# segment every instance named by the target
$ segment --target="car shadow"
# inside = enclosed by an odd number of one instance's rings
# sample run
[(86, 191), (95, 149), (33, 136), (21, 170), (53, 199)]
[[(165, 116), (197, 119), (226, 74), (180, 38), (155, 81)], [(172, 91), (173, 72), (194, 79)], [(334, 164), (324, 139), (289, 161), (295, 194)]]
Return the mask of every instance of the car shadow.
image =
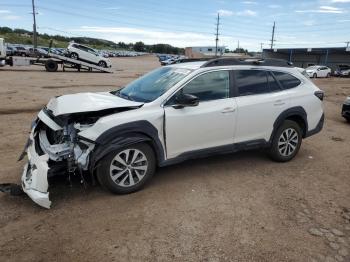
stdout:
[[(249, 174), (249, 171), (255, 169), (256, 165), (270, 163), (271, 161), (263, 150), (251, 150), (234, 153), (184, 161), (184, 162), (166, 167), (158, 168), (153, 178), (146, 186), (143, 190), (147, 190), (154, 191), (158, 188), (169, 188), (177, 181), (182, 180), (191, 179), (191, 182), (199, 181), (210, 173), (221, 173), (229, 170), (242, 169), (242, 166)], [(96, 185), (92, 185), (90, 175), (85, 175), (86, 184), (82, 182), (79, 175), (72, 175), (69, 181), (68, 176), (58, 176), (50, 179), (50, 199), (53, 203), (52, 208), (70, 205), (72, 201), (80, 199), (86, 201), (90, 199), (100, 199), (112, 197), (128, 197), (128, 195), (114, 195), (102, 188), (96, 180)], [(36, 206), (24, 193), (24, 198), (15, 204), (25, 205), (27, 209), (30, 206)], [(231, 172), (233, 176), (236, 174)], [(12, 201), (16, 201), (13, 197)]]

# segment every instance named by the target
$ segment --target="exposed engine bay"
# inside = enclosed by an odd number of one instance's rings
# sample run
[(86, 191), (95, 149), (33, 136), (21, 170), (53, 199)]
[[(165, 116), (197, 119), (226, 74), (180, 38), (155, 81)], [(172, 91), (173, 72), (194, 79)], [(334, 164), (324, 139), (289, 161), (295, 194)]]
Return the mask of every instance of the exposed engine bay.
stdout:
[[(28, 162), (24, 167), (22, 178), (22, 189), (34, 202), (43, 207), (50, 208), (51, 204), (48, 191), (49, 185), (48, 178), (58, 175), (65, 175), (70, 180), (71, 176), (79, 176), (82, 182), (84, 182), (83, 171), (89, 171), (90, 156), (96, 145), (96, 143), (79, 135), (79, 133), (93, 126), (101, 117), (140, 107), (138, 106), (128, 106), (112, 108), (100, 108), (96, 111), (80, 112), (76, 109), (72, 112), (64, 112), (65, 114), (57, 115), (60, 111), (58, 98), (53, 98), (48, 105), (39, 112), (38, 117), (32, 124), (30, 135), (26, 144), (24, 150), (19, 159), (22, 160), (27, 153), (28, 158)], [(104, 96), (108, 97), (114, 95), (108, 94), (97, 94), (97, 96)], [(92, 94), (79, 94), (83, 98), (87, 95), (91, 98)], [(79, 104), (74, 106), (79, 108)]]

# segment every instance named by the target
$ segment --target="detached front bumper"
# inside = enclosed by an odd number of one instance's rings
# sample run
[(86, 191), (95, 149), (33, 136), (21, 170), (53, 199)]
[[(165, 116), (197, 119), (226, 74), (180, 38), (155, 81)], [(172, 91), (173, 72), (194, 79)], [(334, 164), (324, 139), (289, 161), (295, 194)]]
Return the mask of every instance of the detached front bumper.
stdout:
[(48, 185), (48, 180), (47, 176), (49, 168), (48, 164), (49, 156), (46, 154), (39, 156), (35, 149), (35, 143), (32, 130), (26, 150), (28, 158), (28, 163), (24, 167), (22, 175), (22, 187), (24, 192), (36, 203), (41, 206), (46, 208), (50, 208), (52, 202), (49, 200)]

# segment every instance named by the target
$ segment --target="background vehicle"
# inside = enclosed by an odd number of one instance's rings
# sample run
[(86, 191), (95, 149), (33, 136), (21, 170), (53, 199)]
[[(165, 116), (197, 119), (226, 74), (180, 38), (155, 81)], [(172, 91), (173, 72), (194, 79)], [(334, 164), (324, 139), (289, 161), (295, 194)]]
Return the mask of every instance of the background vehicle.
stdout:
[(339, 65), (337, 69), (336, 71), (335, 69), (334, 75), (337, 76), (346, 76), (350, 77), (350, 65)]
[(311, 66), (307, 68), (306, 67), (306, 71), (309, 76), (309, 77), (316, 78), (322, 78), (327, 77), (327, 78), (331, 76), (331, 69), (325, 66), (313, 65), (315, 66)]
[(28, 49), (29, 53), (28, 51), (28, 56), (32, 57), (47, 58), (49, 57), (47, 51), (41, 48), (30, 48)]
[(349, 123), (350, 121), (350, 97), (347, 97), (346, 101), (343, 103), (342, 110), (342, 115)]
[[(44, 48), (37, 48), (35, 49), (31, 48), (31, 53), (27, 53), (33, 57), (27, 57), (23, 52), (23, 57), (19, 57), (12, 55), (8, 55), (7, 49), (7, 45), (2, 37), (0, 40), (0, 67), (8, 65), (9, 66), (32, 66), (30, 65), (44, 66), (47, 72), (56, 72), (58, 69), (58, 65), (60, 65), (63, 71), (67, 68), (75, 69), (79, 71), (83, 70), (92, 71), (93, 69), (104, 72), (112, 73), (112, 70), (109, 68), (101, 67), (93, 63), (86, 62), (74, 59), (52, 52), (48, 53)], [(57, 53), (63, 49), (58, 49)], [(26, 50), (26, 52), (30, 50)], [(49, 48), (46, 49), (49, 50)]]
[(14, 48), (14, 50), (13, 55), (16, 56), (22, 56), (24, 57), (29, 55), (29, 50), (22, 46), (17, 46), (12, 48)]
[[(266, 148), (273, 160), (284, 162), (293, 159), (297, 154), (303, 139), (319, 132), (323, 126), (324, 116), (322, 107), (323, 93), (312, 82), (286, 61), (253, 59), (241, 60), (229, 58), (176, 64), (159, 68), (143, 76), (117, 91), (101, 93), (82, 93), (61, 96), (51, 99), (45, 108), (41, 110), (30, 134), (29, 141), (39, 141), (40, 151), (33, 143), (29, 142), (27, 148), (29, 162), (25, 167), (22, 178), (23, 189), (31, 198), (42, 206), (49, 207), (51, 203), (48, 198), (47, 168), (50, 163), (50, 170), (57, 170), (69, 176), (76, 171), (90, 173), (96, 170), (97, 178), (101, 185), (112, 192), (124, 194), (139, 190), (150, 180), (157, 166), (166, 166), (189, 159), (220, 153), (228, 153), (247, 149)], [(48, 158), (39, 157), (44, 152)]]
[(175, 58), (171, 58), (166, 60), (161, 61), (161, 65), (164, 66), (165, 65), (169, 65), (174, 64), (177, 60)]
[(13, 47), (11, 47), (7, 45), (6, 50), (6, 55), (9, 56), (13, 56), (14, 55), (14, 51)]
[(75, 43), (71, 43), (67, 48), (67, 56), (68, 56), (73, 59), (80, 60), (93, 63), (101, 67), (111, 67), (111, 63), (109, 59), (101, 55), (95, 50), (89, 47), (79, 44)]

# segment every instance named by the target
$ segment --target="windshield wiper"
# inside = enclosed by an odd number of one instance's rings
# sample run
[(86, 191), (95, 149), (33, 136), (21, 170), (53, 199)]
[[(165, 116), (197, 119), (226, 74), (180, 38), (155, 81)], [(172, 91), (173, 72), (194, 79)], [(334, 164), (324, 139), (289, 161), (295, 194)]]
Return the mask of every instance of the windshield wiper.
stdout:
[(120, 97), (131, 101), (135, 101), (131, 96), (126, 94), (122, 94), (120, 91), (122, 90), (120, 89), (116, 91), (113, 91), (111, 92), (112, 94)]

